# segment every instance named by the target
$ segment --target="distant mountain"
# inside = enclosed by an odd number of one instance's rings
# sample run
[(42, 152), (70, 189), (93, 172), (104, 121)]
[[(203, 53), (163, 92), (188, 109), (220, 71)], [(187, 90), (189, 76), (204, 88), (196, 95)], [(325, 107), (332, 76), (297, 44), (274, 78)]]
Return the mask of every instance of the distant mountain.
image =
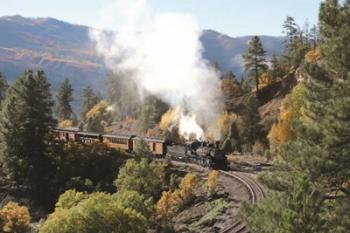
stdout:
[[(0, 71), (4, 73), (11, 82), (27, 68), (36, 69), (44, 69), (55, 89), (59, 86), (63, 78), (67, 77), (71, 80), (74, 87), (78, 92), (85, 86), (89, 84), (100, 90), (104, 85), (104, 79), (106, 72), (102, 57), (98, 56), (94, 48), (94, 44), (90, 41), (88, 33), (89, 28), (85, 26), (75, 25), (51, 18), (27, 18), (20, 16), (0, 17)], [(241, 56), (246, 49), (250, 36), (233, 38), (211, 30), (205, 30), (202, 35), (201, 39), (204, 49), (204, 57), (210, 61), (215, 61), (219, 62), (221, 69), (225, 71), (232, 69), (236, 74), (242, 73), (242, 61)], [(282, 37), (261, 36), (265, 48), (269, 54), (274, 53), (280, 54), (283, 49)]]
[(74, 87), (79, 90), (85, 85), (90, 84), (96, 87), (101, 87), (104, 81), (105, 69), (102, 58), (97, 56), (93, 45), (90, 41), (88, 33), (89, 28), (84, 26), (74, 25), (51, 18), (26, 18), (19, 16), (14, 16), (10, 17), (0, 17), (0, 71), (4, 73), (9, 80), (13, 80), (27, 68), (36, 69), (44, 69), (53, 85), (54, 89), (62, 82), (63, 78), (68, 77), (72, 82)]
[[(223, 72), (231, 70), (237, 75), (240, 75), (243, 71), (243, 61), (242, 56), (245, 52), (250, 39), (252, 38), (252, 36), (236, 37), (233, 38), (223, 34), (210, 30), (205, 30), (202, 35), (201, 39), (204, 49), (204, 57), (210, 61), (217, 61), (219, 64)], [(283, 53), (284, 48), (283, 44), (284, 38), (282, 37), (264, 36), (260, 36), (260, 38), (266, 51), (268, 56), (274, 54), (278, 55)]]

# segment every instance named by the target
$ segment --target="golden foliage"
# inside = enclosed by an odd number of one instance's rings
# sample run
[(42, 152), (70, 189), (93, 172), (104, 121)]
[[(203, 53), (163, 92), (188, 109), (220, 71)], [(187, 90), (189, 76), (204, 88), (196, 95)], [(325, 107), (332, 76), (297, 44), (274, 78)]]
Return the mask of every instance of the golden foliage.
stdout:
[(165, 131), (169, 129), (172, 124), (174, 124), (177, 120), (177, 111), (175, 109), (171, 109), (162, 115), (161, 120), (159, 125), (160, 129), (161, 129)]
[(198, 182), (196, 178), (192, 173), (188, 173), (181, 181), (180, 186), (179, 184), (180, 191), (180, 195), (185, 205), (187, 203), (194, 197), (195, 193), (196, 188), (197, 190)]
[(159, 200), (156, 205), (156, 217), (159, 219), (163, 219), (169, 221), (174, 215), (178, 206), (180, 201), (179, 197), (178, 192), (164, 191), (162, 194), (161, 198)]
[(306, 62), (312, 63), (310, 62), (316, 62), (320, 60), (321, 60), (322, 56), (321, 55), (321, 50), (318, 48), (311, 50), (310, 51), (306, 53), (305, 58)]
[(179, 189), (173, 192), (169, 191), (164, 191), (161, 197), (156, 205), (156, 218), (161, 219), (168, 221), (173, 217), (177, 210), (187, 203), (193, 198), (195, 194), (195, 190), (196, 190), (198, 186), (198, 182), (196, 178), (192, 173), (188, 173), (181, 181), (180, 186), (179, 184)]
[(238, 96), (240, 93), (240, 88), (234, 76), (227, 78), (223, 78), (221, 81), (221, 89), (225, 96), (226, 95), (227, 97)]
[(291, 124), (293, 117), (294, 117), (292, 112), (290, 111), (282, 111), (281, 114), (280, 119), (278, 123), (273, 125), (268, 135), (268, 138), (271, 144), (279, 146), (285, 143), (291, 139), (293, 138), (293, 133), (291, 129)]
[(294, 138), (294, 133), (292, 127), (293, 120), (298, 118), (302, 116), (302, 111), (304, 102), (305, 88), (303, 84), (298, 84), (286, 98), (283, 103), (278, 123), (274, 124), (271, 129), (268, 135), (269, 140), (271, 145), (276, 147), (277, 150), (281, 145)]
[(209, 172), (208, 177), (208, 182), (207, 180), (209, 191), (212, 195), (213, 194), (216, 192), (217, 186), (217, 178), (219, 174), (219, 172), (215, 170), (213, 170)]
[(92, 118), (98, 117), (99, 116), (103, 114), (107, 108), (108, 107), (108, 103), (107, 102), (102, 100), (103, 101), (101, 101), (97, 104), (89, 111), (86, 113), (86, 117), (87, 119)]
[(222, 137), (225, 137), (229, 132), (230, 126), (232, 122), (238, 119), (237, 115), (236, 114), (225, 111), (218, 117), (216, 121), (212, 122), (212, 123), (207, 129), (205, 133), (206, 138), (208, 139), (215, 140), (219, 140), (221, 136)]
[(73, 127), (73, 121), (71, 120), (64, 120), (60, 122), (58, 126), (58, 127), (62, 128), (66, 128)]
[(237, 120), (237, 115), (233, 113), (225, 112), (219, 117), (218, 121), (218, 125), (221, 131), (222, 136), (223, 135), (227, 135), (229, 131), (230, 126), (233, 121)]
[(2, 219), (3, 223), (3, 232), (13, 233), (28, 232), (26, 231), (29, 227), (30, 221), (31, 218), (27, 207), (23, 206), (19, 206), (17, 203), (13, 202), (8, 202), (0, 211), (0, 218)]
[(259, 78), (259, 87), (262, 88), (266, 86), (268, 86), (273, 83), (274, 79), (273, 79), (272, 75), (267, 72), (266, 72), (262, 74), (261, 75)]

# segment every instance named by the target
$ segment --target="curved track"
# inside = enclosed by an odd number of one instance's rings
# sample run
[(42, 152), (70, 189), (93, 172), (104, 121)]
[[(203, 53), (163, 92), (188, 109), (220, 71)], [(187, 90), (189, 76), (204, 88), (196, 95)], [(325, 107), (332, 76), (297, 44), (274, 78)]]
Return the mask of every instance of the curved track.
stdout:
[[(266, 193), (262, 186), (255, 180), (246, 174), (239, 172), (232, 172), (220, 171), (221, 174), (228, 177), (236, 179), (239, 182), (243, 184), (246, 188), (249, 194), (251, 203), (256, 203), (260, 200), (266, 197)], [(236, 221), (230, 226), (220, 232), (221, 233), (249, 233), (249, 231), (245, 223), (240, 221)]]
[[(249, 198), (250, 202), (254, 204), (263, 199), (266, 197), (266, 192), (262, 185), (257, 182), (259, 181), (257, 181), (246, 173), (240, 172), (219, 170), (220, 174), (230, 178), (236, 180), (244, 186), (249, 194)], [(226, 228), (219, 232), (220, 233), (250, 233), (249, 229), (247, 227), (246, 223), (243, 222), (239, 220), (238, 220)], [(191, 165), (198, 168), (202, 168), (203, 169), (204, 167), (197, 164), (180, 162), (176, 161), (171, 161), (178, 164), (182, 164)]]

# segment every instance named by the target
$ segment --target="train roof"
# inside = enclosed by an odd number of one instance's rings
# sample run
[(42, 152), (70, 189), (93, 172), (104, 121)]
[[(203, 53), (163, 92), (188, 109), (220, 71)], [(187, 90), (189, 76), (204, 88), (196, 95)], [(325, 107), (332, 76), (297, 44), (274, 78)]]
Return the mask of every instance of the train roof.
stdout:
[(101, 136), (101, 133), (91, 132), (86, 132), (80, 131), (76, 133), (81, 136), (94, 136), (98, 137)]
[(142, 139), (147, 142), (155, 142), (160, 143), (164, 143), (167, 141), (163, 138), (158, 138), (142, 137), (135, 137), (134, 140), (140, 140)]
[(79, 128), (75, 127), (68, 127), (66, 128), (55, 128), (54, 130), (58, 131), (73, 132), (78, 132), (79, 130)]
[(130, 139), (136, 136), (134, 135), (127, 135), (111, 134), (104, 134), (101, 136), (109, 138), (125, 139)]

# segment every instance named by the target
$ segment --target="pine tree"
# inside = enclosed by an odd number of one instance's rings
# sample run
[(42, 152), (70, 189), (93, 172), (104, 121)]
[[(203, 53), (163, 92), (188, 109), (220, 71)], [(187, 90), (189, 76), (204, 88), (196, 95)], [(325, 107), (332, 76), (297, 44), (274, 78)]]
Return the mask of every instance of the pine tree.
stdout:
[(230, 125), (229, 132), (222, 144), (221, 146), (221, 150), (222, 150), (227, 154), (231, 153), (236, 150), (237, 151), (241, 152), (241, 141), (239, 137), (239, 132), (238, 134), (237, 126), (235, 121), (232, 121)]
[(320, 37), (319, 33), (319, 29), (318, 26), (314, 25), (310, 30), (310, 40), (312, 48), (313, 49), (315, 50), (317, 47), (319, 43)]
[(5, 98), (6, 96), (6, 92), (8, 88), (9, 87), (5, 76), (4, 77), (0, 71), (0, 105), (1, 103)]
[(321, 50), (322, 56), (327, 58), (325, 61), (325, 65), (328, 71), (333, 75), (340, 78), (345, 79), (350, 69), (350, 45), (348, 40), (350, 37), (350, 32), (349, 28), (350, 24), (350, 5), (349, 0), (342, 6), (337, 3), (339, 1), (333, 0), (331, 1), (326, 1), (322, 2), (320, 10), (320, 17), (323, 19), (320, 22), (320, 35), (322, 39)]
[(254, 77), (257, 94), (258, 96), (259, 92), (259, 76), (261, 72), (267, 69), (265, 55), (265, 51), (259, 37), (258, 36), (254, 36), (249, 42), (249, 46), (244, 56), (243, 55), (245, 65), (245, 69), (248, 73)]
[(56, 124), (52, 117), (52, 111), (53, 103), (50, 91), (50, 86), (43, 71), (39, 71), (34, 75), (32, 71), (26, 71), (22, 76), (18, 78), (14, 86), (9, 89), (8, 95), (5, 99), (1, 113), (0, 124), (0, 156), (3, 167), (8, 180), (11, 184), (20, 185), (24, 185), (30, 188), (34, 191), (39, 192), (40, 188), (44, 189), (46, 183), (49, 178), (46, 173), (50, 168), (50, 160), (48, 156), (48, 142), (51, 128)]
[(296, 38), (297, 40), (298, 38), (298, 32), (300, 31), (299, 26), (295, 23), (295, 19), (293, 17), (289, 16), (288, 15), (283, 25), (283, 27), (284, 31), (283, 31), (286, 35), (286, 39), (287, 39), (286, 43), (288, 44), (292, 44)]
[(71, 106), (71, 102), (75, 99), (73, 99), (73, 89), (70, 83), (68, 78), (66, 78), (62, 84), (59, 90), (59, 92), (57, 98), (57, 113), (58, 117), (61, 121), (63, 120), (72, 119), (73, 115), (73, 111)]
[(305, 34), (295, 22), (294, 18), (289, 16), (287, 16), (286, 20), (283, 25), (285, 36), (286, 34), (286, 43), (285, 56), (289, 64), (292, 69), (295, 69), (299, 67), (303, 60), (305, 55), (310, 48), (310, 44), (304, 39), (306, 38)]
[(138, 118), (138, 124), (139, 130), (142, 132), (146, 132), (148, 128), (149, 129), (153, 127), (156, 123), (160, 122), (162, 116), (169, 108), (165, 103), (153, 96), (148, 96), (145, 100), (141, 108), (140, 114)]
[(271, 66), (271, 74), (274, 79), (281, 78), (285, 75), (286, 75), (286, 73), (283, 67), (283, 63), (281, 59), (281, 58), (274, 54), (273, 54), (270, 60)]
[(242, 94), (241, 93), (240, 85), (236, 79), (235, 75), (230, 71), (224, 75), (222, 80), (221, 81), (221, 87), (225, 100), (228, 100), (234, 97), (234, 96), (238, 96)]
[(249, 82), (246, 78), (242, 77), (240, 85), (240, 88), (242, 92), (242, 94), (247, 94), (251, 92), (251, 86)]
[(97, 95), (96, 95), (91, 87), (92, 86), (88, 86), (82, 90), (82, 94), (81, 111), (81, 119), (84, 123), (86, 120), (86, 114), (97, 104), (101, 101), (101, 98)]
[(260, 121), (261, 119), (258, 110), (259, 105), (256, 97), (252, 96), (251, 98), (250, 96), (246, 103), (245, 110), (243, 118), (244, 126), (243, 139), (243, 143), (251, 147), (256, 141), (260, 137), (261, 133), (262, 125), (261, 127)]
[[(350, 174), (349, 170), (350, 162), (349, 152), (350, 148), (350, 75), (344, 75), (350, 71), (345, 65), (348, 58), (346, 50), (337, 59), (331, 54), (335, 47), (341, 51), (347, 49), (348, 44), (338, 38), (343, 28), (343, 24), (332, 22), (333, 28), (331, 33), (327, 33), (330, 28), (323, 28), (331, 19), (336, 20), (342, 18), (343, 23), (350, 22), (350, 17), (347, 6), (349, 1), (342, 5), (334, 0), (326, 0), (321, 4), (320, 17), (321, 31), (321, 45), (324, 55), (321, 62), (308, 62), (302, 67), (302, 71), (309, 77), (305, 84), (305, 92), (302, 116), (294, 121), (293, 127), (295, 138), (284, 145), (280, 153), (280, 158), (276, 164), (273, 172), (264, 174), (261, 179), (273, 192), (271, 197), (257, 207), (252, 208), (246, 206), (244, 215), (254, 232), (296, 232), (307, 233), (312, 232), (343, 233), (348, 232), (350, 225), (349, 214), (350, 216)], [(346, 34), (346, 41), (350, 41), (350, 34)], [(329, 41), (333, 41), (333, 45), (329, 45)]]
[(115, 74), (110, 72), (107, 76), (107, 91), (108, 101), (115, 106), (115, 112), (114, 114), (115, 120), (123, 120), (126, 118), (131, 118), (136, 119), (140, 113), (140, 109), (143, 105), (140, 101), (140, 97), (138, 91), (139, 88), (135, 82), (130, 81), (130, 74), (124, 73), (119, 73)]

